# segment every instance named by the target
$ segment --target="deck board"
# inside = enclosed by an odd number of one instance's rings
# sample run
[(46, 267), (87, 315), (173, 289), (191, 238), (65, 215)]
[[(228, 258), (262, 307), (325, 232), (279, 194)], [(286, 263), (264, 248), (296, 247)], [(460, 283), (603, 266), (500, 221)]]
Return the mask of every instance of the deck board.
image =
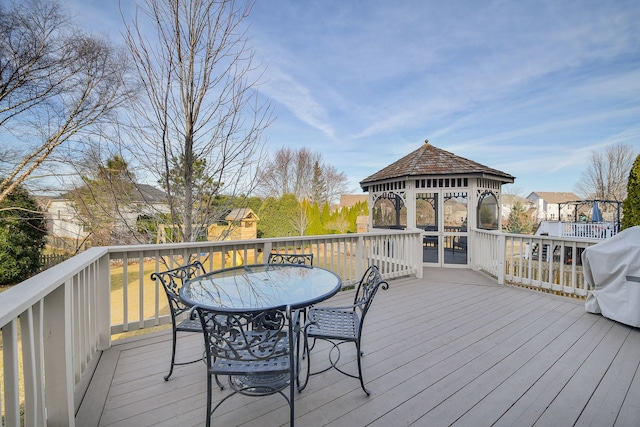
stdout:
[[(390, 280), (390, 289), (379, 291), (365, 324), (363, 368), (366, 382), (373, 395), (366, 397), (357, 381), (331, 371), (312, 377), (307, 388), (296, 396), (296, 424), (302, 426), (471, 426), (559, 426), (582, 425), (607, 426), (640, 426), (640, 330), (585, 312), (582, 301), (498, 284), (486, 275), (468, 270), (426, 268), (424, 279), (404, 278)], [(126, 426), (201, 426), (205, 418), (206, 377), (202, 363), (176, 367), (170, 381), (162, 380), (169, 367), (171, 339), (169, 331), (118, 341), (103, 354), (89, 391), (78, 413), (78, 425), (107, 427)], [(288, 406), (280, 395), (257, 398), (235, 396), (224, 403), (214, 415), (214, 426), (288, 426)], [(202, 336), (182, 334), (178, 348), (178, 359), (184, 360), (202, 351)], [(345, 348), (340, 363), (345, 370), (357, 371), (354, 346)], [(321, 344), (312, 353), (312, 364), (315, 369), (327, 361), (328, 347)], [(330, 301), (332, 305), (349, 304), (354, 291), (344, 291)], [(215, 389), (214, 404), (230, 392)]]

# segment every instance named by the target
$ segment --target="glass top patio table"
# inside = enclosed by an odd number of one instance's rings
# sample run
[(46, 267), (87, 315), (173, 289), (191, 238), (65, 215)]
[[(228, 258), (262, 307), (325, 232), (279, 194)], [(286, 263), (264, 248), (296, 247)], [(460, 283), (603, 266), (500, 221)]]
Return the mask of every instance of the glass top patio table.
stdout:
[(334, 273), (322, 268), (302, 265), (284, 264), (261, 264), (236, 267), (216, 271), (188, 280), (178, 293), (185, 303), (209, 309), (233, 312), (253, 312), (288, 305), (293, 309), (310, 306), (336, 295), (342, 285), (340, 277)]

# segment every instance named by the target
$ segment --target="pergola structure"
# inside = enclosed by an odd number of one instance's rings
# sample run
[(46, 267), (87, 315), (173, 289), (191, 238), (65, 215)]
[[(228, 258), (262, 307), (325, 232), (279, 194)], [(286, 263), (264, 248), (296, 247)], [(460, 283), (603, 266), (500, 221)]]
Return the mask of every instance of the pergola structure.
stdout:
[(470, 256), (467, 249), (468, 228), (501, 229), (500, 212), (501, 185), (515, 182), (513, 176), (438, 148), (425, 139), (425, 144), (411, 153), (361, 181), (361, 188), (369, 194), (369, 228), (424, 229), (423, 250), (423, 261), (428, 265), (468, 265)]
[[(581, 200), (564, 202), (558, 205), (558, 210), (560, 213), (564, 206), (573, 206), (573, 222), (581, 221), (596, 222), (610, 222), (615, 224), (616, 232), (620, 230), (620, 226), (622, 207), (622, 202), (615, 200), (591, 199), (586, 200)], [(603, 218), (603, 213), (606, 213), (606, 218)]]

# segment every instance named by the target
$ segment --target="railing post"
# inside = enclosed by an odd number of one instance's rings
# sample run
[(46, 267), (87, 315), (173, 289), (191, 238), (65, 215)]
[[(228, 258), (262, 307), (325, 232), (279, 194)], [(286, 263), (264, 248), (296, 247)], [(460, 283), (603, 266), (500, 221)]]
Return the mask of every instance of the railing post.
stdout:
[(111, 345), (111, 283), (110, 258), (109, 254), (104, 254), (98, 262), (97, 281), (99, 285), (97, 288), (97, 301), (94, 301), (97, 312), (98, 351), (108, 349)]
[(503, 285), (505, 284), (505, 270), (506, 248), (506, 235), (498, 235), (497, 242), (497, 269), (496, 273), (498, 282), (498, 284)]
[(272, 251), (272, 242), (270, 241), (268, 241), (264, 243), (263, 248), (263, 262), (266, 263), (268, 263), (267, 262), (269, 255)]
[(74, 376), (73, 371), (72, 320), (71, 287), (67, 281), (44, 298), (44, 329), (43, 333), (45, 376), (45, 394), (48, 426), (75, 427), (74, 408)]
[(357, 241), (356, 250), (356, 272), (355, 276), (356, 280), (360, 278), (364, 273), (365, 268), (364, 264), (365, 258), (365, 242), (363, 236), (359, 236)]
[(412, 241), (413, 242), (412, 246), (416, 250), (412, 251), (415, 255), (413, 261), (416, 271), (416, 278), (421, 279), (423, 278), (423, 252), (422, 239), (422, 235), (423, 234), (419, 233), (413, 236)]

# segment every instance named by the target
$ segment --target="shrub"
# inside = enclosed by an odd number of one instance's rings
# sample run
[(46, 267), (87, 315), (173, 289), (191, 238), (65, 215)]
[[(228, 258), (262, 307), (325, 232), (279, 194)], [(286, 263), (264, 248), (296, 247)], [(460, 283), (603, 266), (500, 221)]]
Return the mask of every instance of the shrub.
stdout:
[(0, 285), (15, 284), (25, 279), (31, 274), (38, 271), (41, 260), (40, 256), (46, 244), (46, 221), (43, 213), (38, 207), (36, 200), (23, 187), (19, 187), (0, 203)]
[(638, 155), (635, 160), (630, 172), (627, 185), (627, 197), (623, 203), (623, 215), (621, 223), (622, 230), (624, 229), (640, 225), (640, 155)]

